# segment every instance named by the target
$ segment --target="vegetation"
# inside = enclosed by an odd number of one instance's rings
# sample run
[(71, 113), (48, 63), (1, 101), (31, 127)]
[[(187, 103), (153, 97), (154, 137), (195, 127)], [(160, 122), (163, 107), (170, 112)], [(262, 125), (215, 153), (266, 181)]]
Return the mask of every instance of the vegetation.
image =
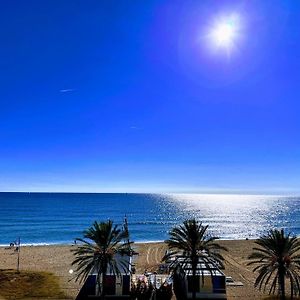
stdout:
[(17, 272), (14, 270), (0, 270), (0, 297), (7, 299), (47, 299), (45, 298), (54, 299), (67, 299), (66, 295), (61, 291), (58, 278), (51, 273), (43, 272), (23, 271)]
[(248, 265), (256, 264), (257, 266), (252, 270), (259, 273), (254, 286), (264, 290), (269, 286), (269, 294), (274, 294), (277, 290), (280, 299), (286, 299), (286, 289), (285, 285), (286, 281), (289, 281), (290, 292), (292, 299), (294, 295), (299, 295), (300, 291), (300, 282), (299, 278), (300, 272), (300, 240), (289, 234), (285, 234), (283, 229), (279, 230), (275, 229), (276, 230), (271, 230), (265, 235), (259, 238), (255, 243), (261, 247), (259, 248), (253, 248), (253, 252), (248, 258), (252, 260)]
[[(76, 274), (76, 280), (84, 281), (92, 271), (97, 271), (97, 283), (99, 290), (99, 294), (104, 299), (105, 293), (105, 289), (106, 275), (109, 269), (115, 274), (119, 276), (122, 271), (126, 273), (129, 272), (127, 265), (121, 262), (117, 262), (115, 258), (116, 254), (126, 254), (131, 255), (132, 250), (128, 241), (128, 230), (120, 230), (117, 225), (113, 225), (113, 222), (109, 220), (110, 221), (98, 223), (96, 220), (93, 225), (84, 232), (84, 238), (75, 239), (80, 243), (76, 249), (72, 249), (76, 258), (71, 265), (77, 265)], [(101, 289), (101, 276), (103, 284)], [(126, 244), (121, 242), (127, 240)]]
[(222, 262), (223, 258), (219, 250), (228, 250), (225, 248), (214, 242), (219, 238), (209, 236), (207, 233), (208, 226), (204, 226), (201, 222), (199, 222), (194, 219), (183, 221), (183, 224), (172, 229), (169, 234), (170, 238), (165, 241), (171, 251), (163, 258), (166, 260), (173, 256), (183, 255), (185, 259), (182, 266), (174, 266), (174, 268), (179, 267), (184, 267), (184, 264), (191, 263), (192, 271), (192, 295), (193, 299), (196, 299), (196, 279), (197, 281), (196, 273), (198, 261), (202, 261), (209, 270), (211, 263), (220, 265), (218, 266), (224, 267)]

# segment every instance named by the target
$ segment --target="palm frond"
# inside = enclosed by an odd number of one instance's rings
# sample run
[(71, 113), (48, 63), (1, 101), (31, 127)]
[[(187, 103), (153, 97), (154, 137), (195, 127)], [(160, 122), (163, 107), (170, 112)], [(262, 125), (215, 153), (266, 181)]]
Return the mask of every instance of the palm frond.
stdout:
[(118, 276), (123, 272), (129, 272), (129, 264), (124, 261), (115, 259), (115, 257), (118, 253), (122, 257), (123, 254), (131, 255), (132, 251), (129, 252), (130, 242), (122, 243), (122, 241), (128, 237), (128, 233), (121, 230), (110, 220), (106, 222), (99, 222), (95, 221), (92, 226), (83, 232), (83, 238), (78, 238), (75, 240), (79, 242), (76, 248), (71, 249), (75, 257), (71, 265), (76, 265), (76, 269), (75, 271), (76, 275), (75, 280), (85, 281), (92, 272), (96, 271), (98, 275), (98, 281), (102, 273), (105, 275), (108, 269), (114, 274)]
[[(248, 257), (251, 261), (246, 265), (256, 265), (253, 270), (253, 272), (259, 272), (254, 285), (261, 289), (265, 290), (268, 285), (270, 288), (268, 294), (275, 293), (278, 288), (278, 293), (284, 293), (285, 289), (285, 281), (280, 278), (288, 278), (290, 283), (291, 296), (300, 292), (300, 282), (299, 278), (300, 272), (300, 240), (296, 237), (291, 235), (290, 233), (286, 234), (283, 229), (279, 230), (275, 229), (268, 232), (268, 233), (262, 236), (255, 242), (260, 247), (253, 247), (253, 253)], [(272, 278), (272, 282), (270, 282)]]

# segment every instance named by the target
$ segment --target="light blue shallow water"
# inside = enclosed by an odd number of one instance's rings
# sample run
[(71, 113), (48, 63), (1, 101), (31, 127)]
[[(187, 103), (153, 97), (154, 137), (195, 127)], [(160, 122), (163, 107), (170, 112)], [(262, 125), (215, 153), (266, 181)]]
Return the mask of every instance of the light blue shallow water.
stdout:
[(255, 238), (259, 236), (271, 227), (284, 228), (296, 235), (300, 235), (300, 197), (237, 195), (204, 195), (196, 194), (168, 195), (146, 194), (71, 194), (49, 193), (0, 193), (0, 244), (6, 245), (20, 236), (22, 243), (30, 244), (47, 243), (72, 243), (75, 237), (82, 237), (82, 231), (87, 228), (96, 220), (104, 220), (111, 219), (121, 225), (125, 214), (127, 214), (132, 240), (137, 241), (156, 241), (166, 239), (171, 228), (188, 218), (194, 217), (209, 225), (209, 231), (213, 234), (225, 239)]

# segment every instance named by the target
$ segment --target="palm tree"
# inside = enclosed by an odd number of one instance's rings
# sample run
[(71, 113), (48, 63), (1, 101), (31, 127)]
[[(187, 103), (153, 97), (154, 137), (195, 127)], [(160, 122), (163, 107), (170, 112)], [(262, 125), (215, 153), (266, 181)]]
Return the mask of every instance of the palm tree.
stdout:
[[(123, 240), (127, 240), (128, 234), (126, 231), (119, 229), (117, 225), (113, 225), (113, 221), (109, 221), (105, 222), (99, 222), (95, 221), (91, 227), (84, 231), (84, 238), (77, 238), (76, 241), (81, 242), (76, 249), (72, 249), (76, 258), (72, 263), (72, 265), (77, 265), (76, 274), (76, 280), (80, 279), (80, 281), (86, 280), (88, 276), (93, 270), (97, 270), (97, 284), (99, 288), (99, 293), (104, 300), (105, 292), (106, 273), (109, 269), (118, 276), (120, 275), (121, 271), (129, 272), (128, 265), (124, 261), (115, 259), (116, 254), (127, 255), (131, 255), (131, 249), (129, 241), (122, 243)], [(102, 290), (101, 287), (101, 275), (102, 277)]]
[(196, 286), (197, 280), (196, 273), (199, 260), (204, 263), (207, 269), (211, 269), (211, 265), (219, 264), (222, 267), (224, 267), (222, 260), (224, 260), (223, 256), (218, 251), (227, 249), (214, 242), (219, 238), (209, 236), (206, 231), (208, 227), (199, 222), (194, 219), (183, 221), (183, 224), (172, 229), (169, 234), (170, 238), (165, 241), (171, 251), (162, 259), (166, 260), (171, 257), (175, 257), (181, 254), (184, 258), (183, 262), (177, 264), (175, 259), (175, 267), (184, 267), (186, 265), (191, 264), (192, 270), (192, 295), (193, 299), (196, 299)]
[(249, 257), (252, 261), (247, 264), (250, 265), (255, 264), (257, 265), (253, 270), (253, 272), (258, 271), (259, 274), (255, 282), (255, 286), (265, 291), (268, 285), (270, 287), (269, 294), (274, 294), (277, 288), (278, 283), (278, 294), (280, 295), (280, 299), (285, 299), (285, 280), (289, 278), (291, 297), (300, 293), (300, 283), (299, 279), (300, 271), (300, 240), (290, 234), (285, 234), (283, 229), (279, 230), (275, 229), (270, 231), (258, 239), (255, 243), (260, 246), (260, 248), (254, 247), (253, 252)]

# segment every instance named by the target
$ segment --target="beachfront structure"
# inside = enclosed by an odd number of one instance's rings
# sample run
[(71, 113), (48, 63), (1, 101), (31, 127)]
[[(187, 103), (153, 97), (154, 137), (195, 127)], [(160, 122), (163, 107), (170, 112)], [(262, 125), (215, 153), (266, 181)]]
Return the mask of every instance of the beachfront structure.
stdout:
[[(131, 283), (132, 261), (132, 256), (126, 255), (116, 254), (115, 257), (118, 267), (121, 273), (117, 275), (113, 271), (109, 266), (105, 278), (105, 297), (108, 299), (123, 299), (130, 298)], [(97, 281), (98, 271), (94, 268), (90, 275), (87, 278), (81, 290), (76, 299), (77, 300), (89, 299), (93, 299), (100, 294), (99, 291), (103, 289), (103, 278), (102, 274), (100, 279), (101, 287), (98, 286)]]
[(222, 273), (214, 261), (209, 262), (205, 261), (200, 258), (198, 260), (196, 272), (196, 279), (194, 284), (193, 280), (191, 260), (188, 258), (183, 256), (179, 256), (171, 263), (177, 266), (174, 271), (173, 280), (174, 278), (174, 291), (176, 295), (177, 299), (192, 299), (192, 292), (195, 288), (197, 299), (226, 299), (226, 278), (223, 272)]

